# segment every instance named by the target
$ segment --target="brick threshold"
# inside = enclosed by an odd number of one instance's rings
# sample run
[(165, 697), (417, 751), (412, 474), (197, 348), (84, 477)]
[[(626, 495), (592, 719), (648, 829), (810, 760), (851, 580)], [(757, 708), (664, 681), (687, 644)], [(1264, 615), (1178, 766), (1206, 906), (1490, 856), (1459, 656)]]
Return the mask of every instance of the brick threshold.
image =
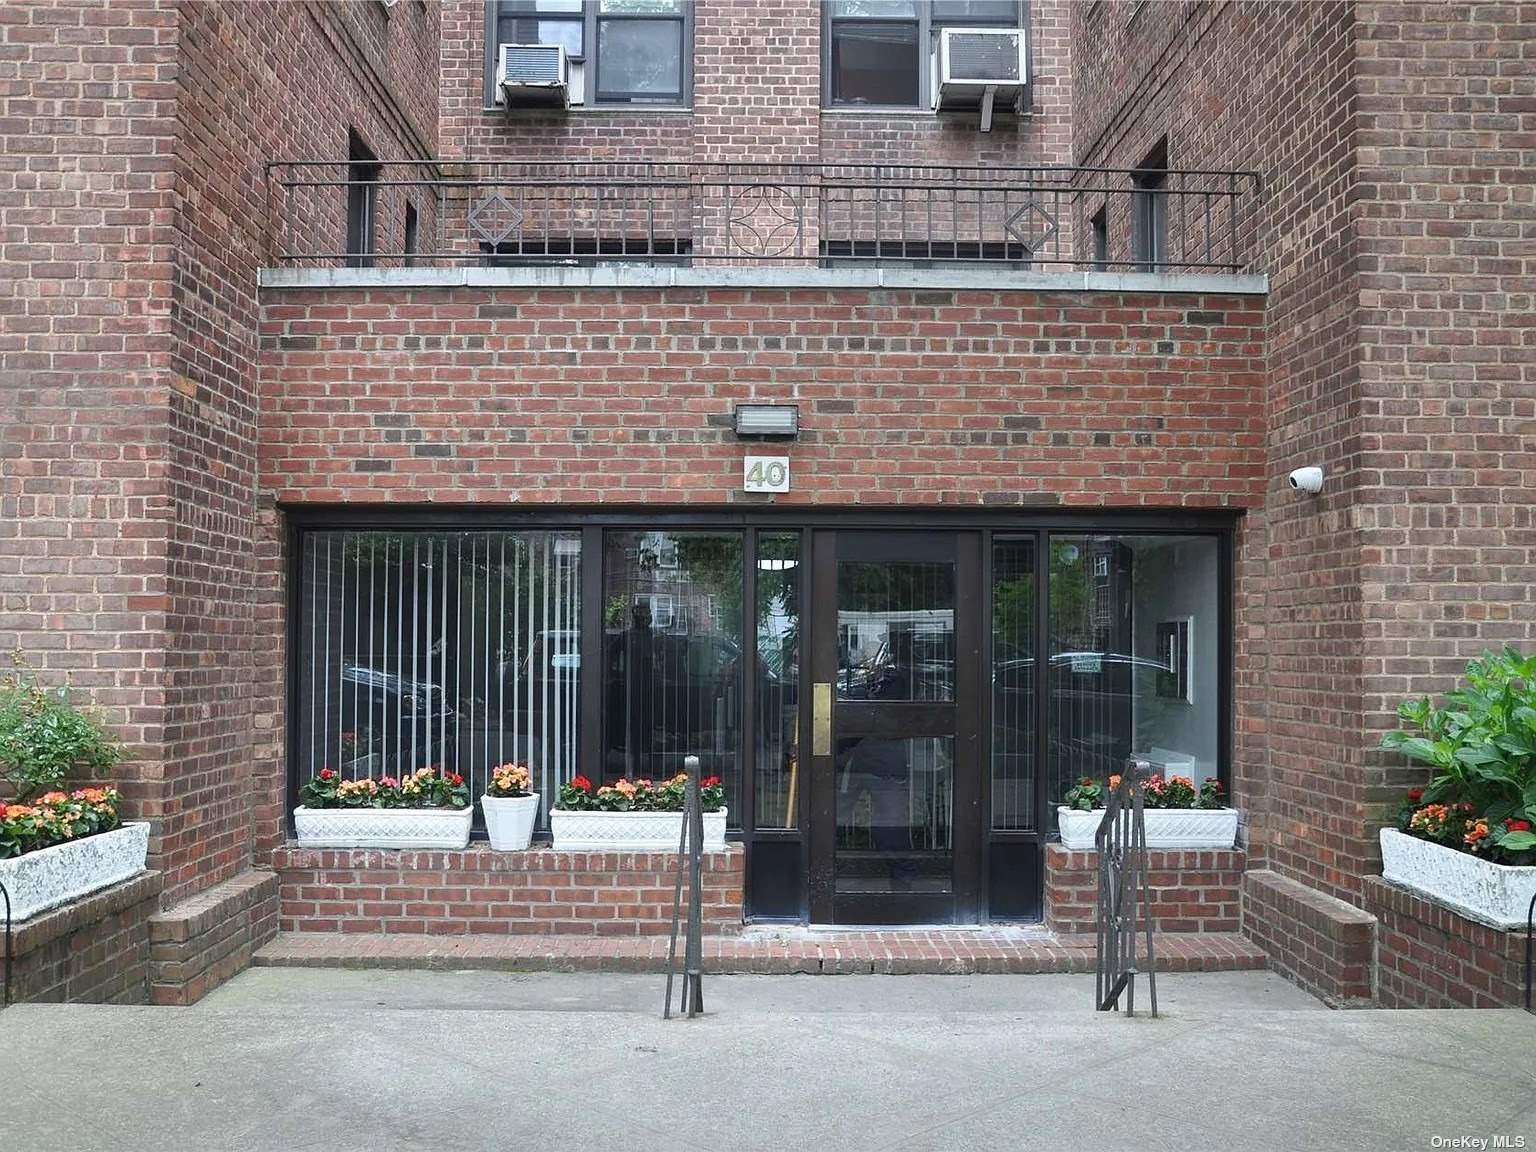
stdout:
[[(704, 942), (705, 970), (717, 974), (952, 974), (1092, 973), (1095, 966), (1093, 937), (1057, 936), (1038, 928), (966, 930), (850, 931), (748, 928), (739, 936), (707, 937)], [(254, 966), (377, 969), (634, 972), (652, 973), (665, 971), (666, 937), (524, 936), (438, 936), (283, 932), (253, 955)], [(1267, 966), (1264, 953), (1240, 934), (1169, 934), (1154, 940), (1158, 972), (1256, 970)]]

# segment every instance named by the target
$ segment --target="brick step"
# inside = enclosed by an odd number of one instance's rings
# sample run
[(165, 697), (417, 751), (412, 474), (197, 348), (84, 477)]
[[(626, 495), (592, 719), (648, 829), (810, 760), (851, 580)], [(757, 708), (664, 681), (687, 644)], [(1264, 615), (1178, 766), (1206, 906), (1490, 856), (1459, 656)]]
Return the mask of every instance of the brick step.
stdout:
[[(705, 937), (705, 970), (717, 974), (1017, 974), (1093, 972), (1095, 966), (1093, 937), (1057, 936), (1037, 927), (974, 929), (851, 932), (750, 927), (737, 937)], [(375, 969), (478, 969), (512, 971), (592, 971), (663, 972), (667, 946), (666, 937), (520, 936), (443, 936), (283, 932), (254, 954), (255, 966)], [(1263, 970), (1265, 955), (1246, 938), (1235, 934), (1166, 934), (1154, 940), (1159, 972)]]

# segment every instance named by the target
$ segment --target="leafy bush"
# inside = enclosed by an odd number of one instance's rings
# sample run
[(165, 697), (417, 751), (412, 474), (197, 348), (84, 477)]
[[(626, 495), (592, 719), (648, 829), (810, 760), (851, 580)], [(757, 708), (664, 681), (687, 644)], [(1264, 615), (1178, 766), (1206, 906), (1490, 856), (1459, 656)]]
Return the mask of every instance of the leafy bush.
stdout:
[(1508, 647), (1469, 662), (1464, 684), (1446, 694), (1440, 708), (1428, 697), (1405, 700), (1397, 714), (1410, 727), (1387, 733), (1380, 746), (1431, 766), (1434, 774), (1428, 786), (1410, 792), (1397, 821), (1401, 831), (1508, 864), (1536, 863), (1536, 705), (1536, 660)]
[(38, 684), (23, 660), (17, 655), (13, 669), (0, 678), (0, 775), (9, 783), (17, 801), (24, 803), (43, 792), (56, 789), (72, 775), (101, 773), (122, 760), (122, 749), (106, 735), (96, 718), (73, 705), (68, 687), (46, 688)]

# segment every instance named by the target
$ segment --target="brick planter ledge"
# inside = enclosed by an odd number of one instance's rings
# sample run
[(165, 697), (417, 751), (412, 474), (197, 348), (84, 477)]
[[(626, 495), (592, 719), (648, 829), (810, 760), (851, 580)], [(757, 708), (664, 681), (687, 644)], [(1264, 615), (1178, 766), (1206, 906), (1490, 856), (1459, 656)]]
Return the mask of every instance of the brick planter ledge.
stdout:
[[(705, 971), (714, 974), (872, 974), (1085, 973), (1094, 971), (1094, 938), (1056, 935), (1037, 927), (977, 929), (846, 932), (751, 926), (735, 937), (709, 936), (704, 941)], [(254, 955), (255, 966), (456, 970), (660, 972), (664, 969), (667, 939), (653, 936), (603, 937), (588, 935), (499, 936), (439, 936), (284, 932)], [(1239, 934), (1188, 934), (1161, 936), (1155, 939), (1158, 972), (1254, 970), (1265, 968), (1265, 954)]]
[[(669, 930), (677, 861), (676, 853), (558, 852), (543, 846), (523, 852), (495, 852), (482, 842), (463, 850), (312, 849), (289, 844), (274, 851), (273, 866), (280, 879), (280, 930), (290, 932), (447, 936), (477, 935), (662, 936)], [(743, 852), (738, 844), (704, 857), (704, 919), (706, 932), (729, 935), (739, 930), (743, 919)]]

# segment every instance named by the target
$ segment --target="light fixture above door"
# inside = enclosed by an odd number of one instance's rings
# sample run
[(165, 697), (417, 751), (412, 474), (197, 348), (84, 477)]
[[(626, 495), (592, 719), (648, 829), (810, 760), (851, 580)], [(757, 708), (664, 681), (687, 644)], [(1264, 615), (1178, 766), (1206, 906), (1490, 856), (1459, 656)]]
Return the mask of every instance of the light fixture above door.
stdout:
[(735, 434), (742, 438), (769, 438), (792, 439), (798, 436), (798, 405), (754, 404), (737, 404), (733, 413), (733, 425)]

